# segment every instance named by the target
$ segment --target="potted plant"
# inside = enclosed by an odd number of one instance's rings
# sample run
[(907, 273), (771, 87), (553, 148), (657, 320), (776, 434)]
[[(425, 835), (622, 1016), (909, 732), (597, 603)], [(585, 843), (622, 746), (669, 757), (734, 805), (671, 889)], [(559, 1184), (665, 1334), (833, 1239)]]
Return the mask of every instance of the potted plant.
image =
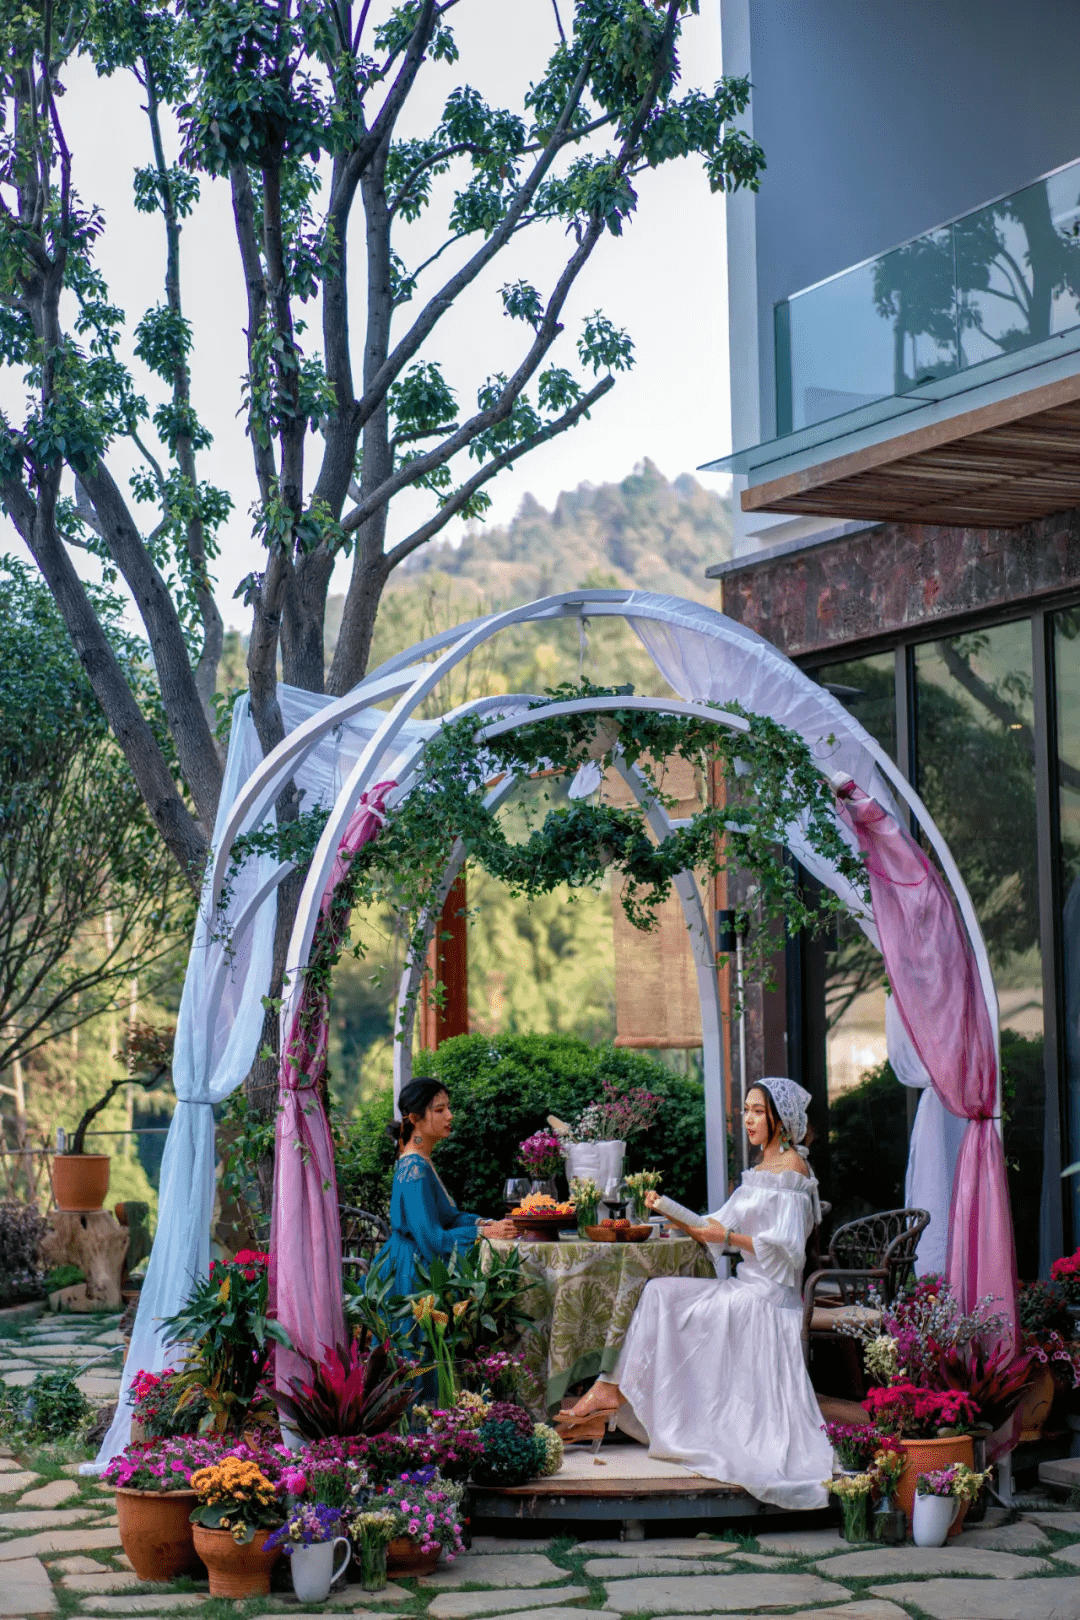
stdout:
[[(342, 1533), (341, 1508), (317, 1502), (298, 1504), (280, 1528), (272, 1532), (263, 1544), (264, 1553), (279, 1548), (290, 1560), (294, 1592), (299, 1601), (320, 1603), (326, 1601), (334, 1580), (344, 1571), (351, 1555), (350, 1539)], [(345, 1553), (338, 1567), (334, 1568), (335, 1549), (343, 1545)]]
[(880, 1431), (871, 1424), (858, 1424), (827, 1422), (822, 1426), (838, 1460), (842, 1471), (846, 1473), (860, 1473), (866, 1471), (880, 1446), (882, 1437)]
[(139, 1579), (161, 1581), (201, 1572), (190, 1515), (198, 1499), (190, 1483), (191, 1474), (219, 1460), (223, 1444), (216, 1438), (178, 1436), (132, 1443), (108, 1464), (102, 1478), (114, 1488), (119, 1533), (125, 1553)]
[(136, 1025), (128, 1036), (127, 1053), (131, 1072), (111, 1082), (102, 1095), (85, 1110), (68, 1144), (63, 1131), (58, 1131), (58, 1145), (51, 1164), (53, 1195), (58, 1209), (67, 1212), (87, 1212), (101, 1209), (108, 1191), (111, 1159), (108, 1154), (85, 1153), (85, 1140), (89, 1126), (121, 1089), (134, 1084), (148, 1090), (157, 1086), (170, 1069), (174, 1030), (157, 1030), (147, 1025)]
[(415, 1369), (398, 1357), (389, 1342), (373, 1345), (366, 1355), (357, 1339), (327, 1352), (319, 1361), (303, 1358), (307, 1374), (290, 1382), (288, 1391), (276, 1393), (278, 1409), (286, 1423), (307, 1440), (377, 1434), (395, 1425), (413, 1399)]
[(442, 1553), (450, 1561), (464, 1549), (461, 1533), (460, 1507), (465, 1487), (442, 1478), (437, 1469), (430, 1467), (405, 1474), (387, 1487), (383, 1496), (374, 1498), (373, 1506), (388, 1508), (396, 1515), (395, 1537), (387, 1544), (386, 1567), (390, 1576), (415, 1576), (432, 1573)]
[(199, 1390), (195, 1399), (188, 1398), (180, 1376), (175, 1369), (165, 1369), (159, 1375), (143, 1370), (136, 1372), (129, 1387), (128, 1400), (132, 1408), (131, 1437), (133, 1441), (196, 1434), (210, 1410), (203, 1391)]
[(921, 1473), (917, 1476), (913, 1516), (913, 1539), (918, 1546), (943, 1546), (950, 1530), (964, 1503), (973, 1501), (989, 1478), (989, 1473), (976, 1473), (962, 1464), (954, 1464), (942, 1469)]
[(241, 1435), (251, 1422), (274, 1413), (264, 1380), (274, 1343), (291, 1346), (286, 1330), (268, 1315), (268, 1254), (244, 1250), (230, 1262), (211, 1262), (207, 1278), (197, 1283), (183, 1308), (175, 1315), (163, 1320), (162, 1335), (166, 1345), (185, 1345), (189, 1353), (175, 1385), (181, 1392), (178, 1409), (201, 1402), (207, 1407), (201, 1426), (221, 1434)]
[[(877, 1427), (884, 1433), (894, 1435), (905, 1455), (905, 1467), (896, 1486), (896, 1497), (911, 1522), (914, 1507), (915, 1483), (919, 1473), (962, 1462), (970, 1470), (974, 1456), (971, 1432), (980, 1415), (973, 1399), (963, 1391), (936, 1391), (903, 1381), (887, 1387), (871, 1389), (862, 1404)], [(957, 1520), (953, 1533), (958, 1533), (961, 1525)]]
[(1070, 1337), (1080, 1337), (1080, 1247), (1071, 1255), (1061, 1257), (1054, 1261), (1051, 1268), (1051, 1278), (1058, 1287), (1072, 1323)]
[(265, 1548), (272, 1531), (283, 1521), (277, 1489), (254, 1461), (228, 1454), (219, 1461), (192, 1474), (190, 1483), (197, 1495), (197, 1504), (191, 1513), (195, 1550), (208, 1569), (210, 1597), (239, 1599), (269, 1594), (270, 1572), (279, 1555), (278, 1547)]

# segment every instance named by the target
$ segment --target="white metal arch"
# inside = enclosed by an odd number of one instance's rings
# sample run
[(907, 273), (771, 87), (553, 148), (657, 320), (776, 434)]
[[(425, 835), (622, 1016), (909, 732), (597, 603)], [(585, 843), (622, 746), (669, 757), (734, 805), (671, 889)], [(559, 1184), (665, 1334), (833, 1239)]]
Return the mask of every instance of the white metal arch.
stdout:
[[(389, 697), (398, 700), (379, 720), (336, 799), (307, 874), (288, 950), (283, 1021), (307, 960), (322, 897), (342, 834), (363, 793), (374, 785), (375, 773), (425, 699), (456, 665), (486, 640), (514, 625), (563, 618), (620, 617), (627, 620), (677, 621), (676, 607), (693, 610), (695, 633), (731, 637), (731, 623), (699, 605), (632, 591), (584, 589), (555, 595), (445, 631), (386, 661), (352, 690), (290, 733), (251, 775), (231, 809), (216, 852), (210, 887), (212, 905), (219, 899), (235, 837), (264, 820), (288, 778), (328, 731)], [(969, 893), (945, 841), (912, 785), (873, 739), (862, 730), (859, 744), (924, 831), (952, 890), (972, 944), (991, 1021), (997, 1034), (997, 1000), (987, 952)], [(747, 723), (701, 703), (622, 698), (574, 700), (570, 705), (547, 705), (530, 717), (536, 720), (560, 712), (595, 712), (630, 706), (698, 716), (741, 730)], [(688, 921), (703, 998), (703, 1030), (709, 1017), (701, 952), (708, 943), (708, 925), (694, 920), (702, 902), (677, 883)], [(427, 740), (412, 738), (394, 759), (395, 800), (406, 792)], [(529, 699), (505, 696), (463, 705), (445, 720)], [(247, 918), (291, 868), (284, 863), (273, 873), (247, 908)], [(521, 713), (492, 726), (492, 736), (528, 721)], [(709, 948), (711, 995), (717, 991)], [(686, 874), (689, 883), (697, 893), (693, 874)]]

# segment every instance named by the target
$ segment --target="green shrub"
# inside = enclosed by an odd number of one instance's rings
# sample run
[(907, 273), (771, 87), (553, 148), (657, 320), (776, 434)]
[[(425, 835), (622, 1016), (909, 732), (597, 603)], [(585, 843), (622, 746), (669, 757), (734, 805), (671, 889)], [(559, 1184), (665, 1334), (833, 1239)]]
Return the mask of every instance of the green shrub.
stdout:
[[(641, 1086), (664, 1099), (656, 1122), (649, 1131), (628, 1139), (627, 1167), (660, 1170), (665, 1193), (692, 1208), (705, 1208), (706, 1188), (703, 1087), (699, 1081), (676, 1074), (652, 1058), (608, 1045), (595, 1047), (570, 1034), (485, 1035), (458, 1036), (416, 1056), (415, 1074), (436, 1076), (447, 1084), (454, 1116), (453, 1136), (438, 1149), (438, 1171), (461, 1209), (490, 1216), (503, 1215), (503, 1188), (508, 1175), (520, 1175), (518, 1144), (544, 1124), (549, 1113), (570, 1121), (589, 1103), (600, 1096), (602, 1082), (608, 1078), (621, 1090)], [(384, 1130), (392, 1115), (392, 1097), (384, 1092), (354, 1122), (338, 1126), (336, 1156), (340, 1200), (382, 1213), (387, 1209), (395, 1149)]]
[(47, 1229), (47, 1223), (34, 1206), (15, 1202), (0, 1203), (0, 1306), (12, 1305), (42, 1297), (43, 1291), (41, 1273), (42, 1269), (38, 1254), (39, 1244)]
[(514, 1422), (504, 1421), (484, 1421), (477, 1432), (485, 1450), (474, 1466), (471, 1478), (477, 1483), (509, 1487), (523, 1484), (540, 1475), (548, 1460), (548, 1445), (542, 1440), (537, 1440), (532, 1433), (523, 1433)]
[(43, 1286), (46, 1295), (60, 1290), (86, 1281), (85, 1274), (78, 1266), (71, 1264), (66, 1264), (54, 1268), (44, 1277)]
[(41, 1440), (58, 1440), (75, 1434), (91, 1414), (92, 1407), (75, 1383), (75, 1373), (67, 1368), (38, 1374), (27, 1390), (24, 1410), (26, 1427), (30, 1437)]
[(897, 1080), (888, 1060), (864, 1074), (860, 1082), (829, 1102), (829, 1167), (831, 1183), (832, 1228), (880, 1209), (903, 1207), (908, 1145), (907, 1126), (907, 1091)]

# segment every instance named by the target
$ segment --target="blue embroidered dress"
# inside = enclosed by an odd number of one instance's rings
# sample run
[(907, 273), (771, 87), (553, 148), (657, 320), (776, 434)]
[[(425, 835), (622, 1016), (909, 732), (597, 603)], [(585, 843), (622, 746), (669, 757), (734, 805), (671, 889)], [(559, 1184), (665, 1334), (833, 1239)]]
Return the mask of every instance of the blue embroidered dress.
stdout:
[(392, 1280), (395, 1293), (409, 1294), (417, 1287), (415, 1274), (418, 1260), (428, 1265), (435, 1256), (448, 1259), (453, 1249), (466, 1250), (476, 1241), (480, 1216), (459, 1211), (431, 1163), (418, 1153), (408, 1153), (399, 1158), (394, 1173), (391, 1201), (391, 1236), (372, 1262), (371, 1272), (383, 1281)]

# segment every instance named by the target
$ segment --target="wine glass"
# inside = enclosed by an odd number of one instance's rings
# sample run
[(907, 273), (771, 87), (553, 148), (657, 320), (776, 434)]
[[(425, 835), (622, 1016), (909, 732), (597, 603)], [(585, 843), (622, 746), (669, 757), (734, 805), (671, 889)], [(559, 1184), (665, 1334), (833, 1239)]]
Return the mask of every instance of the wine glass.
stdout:
[(518, 1207), (530, 1191), (530, 1180), (525, 1177), (511, 1177), (506, 1181), (504, 1189), (504, 1198), (508, 1210)]

